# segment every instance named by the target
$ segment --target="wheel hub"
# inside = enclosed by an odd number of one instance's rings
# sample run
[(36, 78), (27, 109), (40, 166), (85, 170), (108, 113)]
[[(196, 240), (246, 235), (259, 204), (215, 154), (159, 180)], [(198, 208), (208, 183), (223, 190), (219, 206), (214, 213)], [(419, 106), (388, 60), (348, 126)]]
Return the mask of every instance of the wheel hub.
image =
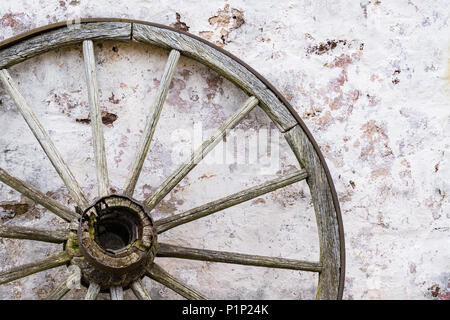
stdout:
[(152, 219), (143, 205), (131, 198), (121, 195), (110, 195), (97, 200), (83, 212), (78, 229), (78, 239), (79, 247), (84, 259), (78, 259), (77, 263), (83, 271), (83, 280), (87, 282), (94, 282), (98, 284), (104, 289), (114, 286), (126, 287), (133, 281), (143, 276), (147, 266), (153, 262), (157, 246), (157, 238)]

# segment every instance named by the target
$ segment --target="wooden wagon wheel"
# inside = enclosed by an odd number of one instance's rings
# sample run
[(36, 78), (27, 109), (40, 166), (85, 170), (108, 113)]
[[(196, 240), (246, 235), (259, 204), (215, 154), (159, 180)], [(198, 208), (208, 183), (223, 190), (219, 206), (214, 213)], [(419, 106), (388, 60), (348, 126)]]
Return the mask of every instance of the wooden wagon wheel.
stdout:
[[(239, 59), (198, 37), (164, 26), (141, 21), (118, 19), (83, 19), (76, 24), (72, 21), (54, 24), (8, 39), (0, 44), (0, 80), (77, 204), (75, 212), (0, 168), (0, 181), (49, 210), (69, 223), (68, 229), (52, 230), (13, 226), (0, 226), (0, 237), (26, 239), (65, 244), (63, 251), (39, 261), (0, 272), (0, 285), (60, 265), (69, 265), (69, 276), (50, 294), (49, 299), (59, 299), (69, 291), (72, 283), (82, 281), (89, 283), (86, 299), (95, 299), (101, 289), (110, 289), (111, 299), (121, 299), (123, 287), (130, 287), (139, 299), (151, 299), (142, 283), (142, 277), (148, 276), (188, 299), (204, 299), (205, 297), (168, 273), (154, 261), (154, 257), (167, 257), (317, 272), (319, 276), (316, 299), (342, 299), (344, 276), (344, 239), (338, 199), (323, 156), (309, 131), (290, 105), (264, 78)], [(180, 247), (158, 242), (156, 235), (177, 226), (198, 219), (304, 179), (310, 188), (319, 233), (320, 261), (314, 262)], [(149, 196), (142, 203), (132, 198), (139, 175), (151, 143), (180, 53), (196, 60), (221, 74), (247, 93), (250, 97), (237, 111)], [(90, 204), (47, 133), (19, 91), (7, 68), (42, 53), (61, 47), (82, 42), (88, 91), (99, 198)], [(178, 214), (154, 222), (149, 213), (196, 165), (222, 138), (232, 128), (257, 105), (262, 108), (283, 134), (300, 164), (301, 170)], [(109, 194), (109, 183), (96, 78), (96, 69), (93, 48), (94, 40), (134, 41), (157, 46), (171, 50), (168, 59), (129, 174), (121, 195)]]

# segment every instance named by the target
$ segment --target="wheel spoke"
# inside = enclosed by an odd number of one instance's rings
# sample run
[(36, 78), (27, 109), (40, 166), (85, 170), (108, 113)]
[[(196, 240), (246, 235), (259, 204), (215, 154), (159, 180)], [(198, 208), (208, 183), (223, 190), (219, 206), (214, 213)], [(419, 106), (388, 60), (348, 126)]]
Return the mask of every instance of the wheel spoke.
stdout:
[(35, 228), (26, 227), (18, 226), (10, 226), (0, 225), (0, 237), (5, 238), (11, 238), (20, 239), (33, 240), (54, 243), (60, 243), (64, 242), (68, 239), (69, 233), (69, 229), (60, 229), (54, 230)]
[(300, 170), (287, 176), (274, 179), (257, 186), (244, 190), (223, 198), (208, 203), (179, 214), (169, 217), (157, 220), (155, 223), (158, 233), (161, 233), (177, 226), (206, 216), (260, 196), (267, 193), (305, 179), (307, 175), (306, 171)]
[(68, 208), (55, 200), (49, 197), (32, 186), (25, 182), (14, 177), (9, 174), (4, 170), (0, 167), (0, 181), (4, 183), (37, 203), (41, 205), (58, 216), (67, 221), (71, 221), (76, 219), (79, 217), (78, 214), (72, 211)]
[(138, 279), (131, 284), (131, 288), (134, 293), (139, 300), (152, 300), (143, 283), (141, 279)]
[(97, 283), (91, 282), (90, 283), (84, 300), (96, 300), (101, 288)]
[(26, 276), (53, 268), (63, 265), (67, 263), (71, 260), (72, 256), (68, 252), (64, 251), (46, 258), (36, 262), (27, 264), (21, 266), (15, 267), (7, 271), (0, 272), (0, 284), (4, 284)]
[(246, 265), (274, 268), (319, 272), (323, 269), (319, 262), (312, 262), (290, 259), (252, 255), (237, 253), (209, 250), (190, 248), (181, 247), (163, 243), (159, 243), (157, 255), (159, 257), (168, 257), (185, 259), (207, 261)]
[(17, 86), (12, 79), (7, 70), (3, 69), (0, 72), (0, 79), (4, 87), (13, 99), (18, 109), (22, 115), (54, 167), (64, 182), (69, 191), (76, 202), (81, 209), (87, 207), (88, 203), (72, 173), (64, 161), (47, 133), (32, 110), (28, 105), (24, 98), (20, 93)]
[(176, 292), (187, 299), (192, 300), (207, 300), (204, 296), (194, 290), (190, 288), (185, 284), (179, 280), (175, 278), (163, 269), (157, 264), (153, 263), (147, 270), (147, 273), (150, 278), (160, 283)]
[(110, 288), (111, 301), (112, 300), (123, 300), (123, 288), (120, 286), (114, 286)]
[(96, 72), (96, 65), (92, 40), (85, 40), (83, 43), (83, 51), (85, 71), (87, 84), (91, 119), (91, 125), (93, 137), (94, 153), (98, 186), (98, 193), (99, 197), (106, 196), (109, 192), (109, 182), (106, 157), (105, 151), (101, 112), (99, 102), (97, 79)]
[(183, 164), (164, 181), (152, 195), (145, 199), (145, 204), (150, 211), (176, 186), (214, 147), (219, 143), (221, 139), (227, 135), (229, 130), (233, 128), (258, 104), (258, 100), (252, 96), (227, 120), (222, 124), (219, 128), (209, 139), (205, 140), (202, 144), (190, 157), (187, 161)]
[(142, 168), (144, 161), (146, 157), (158, 122), (173, 76), (180, 54), (177, 50), (172, 50), (169, 55), (156, 95), (155, 99), (152, 106), (153, 114), (149, 113), (147, 117), (146, 124), (137, 149), (134, 161), (124, 187), (123, 192), (125, 195), (132, 196)]
[(79, 287), (81, 278), (81, 269), (77, 266), (72, 264), (71, 269), (72, 267), (72, 271), (53, 291), (53, 292), (48, 295), (45, 299), (46, 300), (59, 300), (69, 292), (72, 288)]

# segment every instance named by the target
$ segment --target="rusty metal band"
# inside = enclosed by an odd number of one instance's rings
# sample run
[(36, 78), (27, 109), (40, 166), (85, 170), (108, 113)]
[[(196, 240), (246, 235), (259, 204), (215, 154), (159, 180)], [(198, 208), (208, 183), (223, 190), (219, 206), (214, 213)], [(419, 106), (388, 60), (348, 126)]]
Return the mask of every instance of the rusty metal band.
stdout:
[(0, 42), (0, 50), (4, 49), (14, 44), (36, 35), (56, 29), (65, 27), (70, 24), (79, 23), (104, 22), (117, 22), (136, 23), (169, 30), (186, 35), (203, 43), (226, 55), (240, 64), (248, 70), (269, 88), (287, 108), (305, 133), (313, 146), (325, 171), (328, 183), (329, 184), (336, 213), (336, 217), (338, 222), (338, 226), (340, 245), (340, 272), (338, 292), (338, 299), (342, 299), (345, 279), (345, 248), (343, 222), (337, 194), (330, 172), (323, 155), (317, 143), (308, 128), (294, 109), (278, 90), (254, 69), (237, 57), (223, 49), (200, 37), (165, 25), (139, 20), (120, 18), (83, 18), (85, 19), (63, 21), (36, 28), (27, 32), (9, 38)]

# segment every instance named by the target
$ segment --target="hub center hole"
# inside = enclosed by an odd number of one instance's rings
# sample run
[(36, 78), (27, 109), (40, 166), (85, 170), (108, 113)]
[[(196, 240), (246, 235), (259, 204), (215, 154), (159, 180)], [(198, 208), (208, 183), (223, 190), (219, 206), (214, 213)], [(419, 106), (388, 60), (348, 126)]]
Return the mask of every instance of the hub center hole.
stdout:
[(138, 228), (135, 219), (132, 219), (126, 212), (113, 210), (113, 212), (107, 213), (100, 217), (96, 225), (96, 231), (95, 235), (96, 241), (101, 247), (107, 251), (115, 252), (126, 247), (137, 239), (137, 230)]
[(107, 221), (109, 222), (104, 222), (99, 226), (98, 241), (100, 245), (105, 249), (117, 250), (122, 248), (130, 244), (130, 234), (128, 228), (124, 225), (120, 223), (112, 221)]

